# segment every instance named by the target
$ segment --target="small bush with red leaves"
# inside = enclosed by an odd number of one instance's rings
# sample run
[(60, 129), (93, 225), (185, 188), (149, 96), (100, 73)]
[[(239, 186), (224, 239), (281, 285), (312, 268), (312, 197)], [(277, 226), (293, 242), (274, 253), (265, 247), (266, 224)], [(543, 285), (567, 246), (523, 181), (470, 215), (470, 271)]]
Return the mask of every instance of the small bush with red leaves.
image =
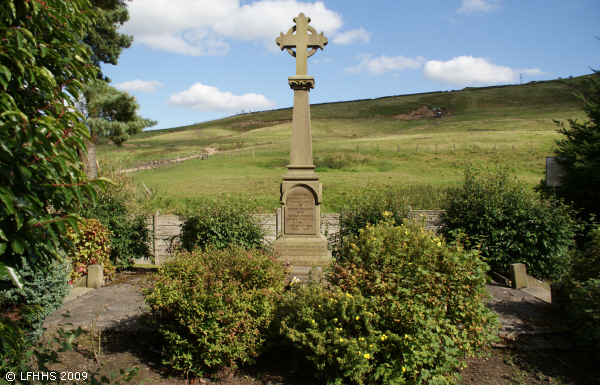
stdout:
[(181, 252), (162, 266), (157, 273), (145, 281), (143, 294), (149, 307), (149, 319), (165, 339), (163, 363), (185, 373), (200, 376), (225, 366), (236, 367), (236, 362), (252, 362), (264, 348), (265, 336), (276, 310), (276, 300), (283, 291), (286, 268), (272, 253), (257, 249), (248, 249), (239, 246), (218, 251), (209, 247), (203, 251), (197, 249), (191, 252)]
[(73, 244), (75, 252), (69, 255), (72, 265), (72, 271), (70, 277), (73, 281), (87, 274), (87, 266), (99, 264), (104, 266), (104, 277), (109, 279), (114, 275), (115, 269), (109, 258), (111, 250), (110, 239), (110, 231), (105, 228), (97, 219), (86, 219), (79, 225), (79, 235), (72, 230), (67, 231), (67, 236)]

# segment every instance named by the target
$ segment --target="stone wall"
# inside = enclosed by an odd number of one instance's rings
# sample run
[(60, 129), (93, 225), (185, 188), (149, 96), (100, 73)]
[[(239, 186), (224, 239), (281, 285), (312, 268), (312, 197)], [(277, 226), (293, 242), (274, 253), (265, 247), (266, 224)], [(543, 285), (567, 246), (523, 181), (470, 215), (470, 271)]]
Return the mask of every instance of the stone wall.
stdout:
[[(154, 236), (151, 246), (151, 250), (155, 258), (154, 264), (160, 264), (162, 260), (170, 255), (179, 244), (180, 227), (182, 223), (178, 216), (174, 215), (161, 215), (157, 212), (146, 220), (146, 225)], [(265, 241), (270, 243), (276, 240), (277, 234), (282, 232), (281, 225), (281, 209), (278, 209), (277, 214), (264, 214), (256, 215), (262, 223), (266, 233)], [(321, 232), (329, 238), (335, 235), (339, 231), (340, 213), (321, 214)], [(425, 216), (425, 229), (430, 230), (435, 230), (439, 224), (439, 218), (440, 210), (414, 210), (409, 213), (409, 217), (417, 219)], [(144, 264), (151, 264), (152, 260), (141, 258), (134, 260), (135, 263)]]

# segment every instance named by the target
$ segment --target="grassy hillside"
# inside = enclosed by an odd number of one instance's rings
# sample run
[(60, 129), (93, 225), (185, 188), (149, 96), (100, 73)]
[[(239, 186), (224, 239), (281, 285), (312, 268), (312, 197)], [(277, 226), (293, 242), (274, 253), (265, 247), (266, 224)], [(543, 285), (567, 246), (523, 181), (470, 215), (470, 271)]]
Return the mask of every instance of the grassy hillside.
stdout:
[[(528, 183), (537, 183), (543, 177), (545, 156), (551, 155), (552, 142), (559, 137), (552, 119), (584, 118), (580, 101), (573, 93), (582, 94), (581, 77), (511, 86), (472, 88), (455, 91), (398, 96), (346, 102), (311, 105), (314, 159), (324, 188), (324, 212), (340, 210), (348, 196), (367, 186), (402, 185), (429, 185), (440, 187), (459, 182), (465, 162), (488, 164), (507, 163), (516, 177)], [(101, 163), (128, 164), (141, 160), (196, 153), (209, 145), (221, 151), (207, 160), (196, 160), (157, 170), (135, 173), (133, 177), (159, 193), (153, 205), (164, 210), (175, 209), (202, 197), (214, 198), (220, 193), (254, 198), (268, 212), (278, 207), (278, 187), (289, 159), (292, 109), (277, 110), (240, 115), (195, 125), (145, 132), (130, 139), (123, 148), (103, 143), (97, 147)], [(426, 118), (418, 120), (398, 120), (397, 115), (409, 113), (423, 106), (438, 107), (450, 112), (441, 118)]]

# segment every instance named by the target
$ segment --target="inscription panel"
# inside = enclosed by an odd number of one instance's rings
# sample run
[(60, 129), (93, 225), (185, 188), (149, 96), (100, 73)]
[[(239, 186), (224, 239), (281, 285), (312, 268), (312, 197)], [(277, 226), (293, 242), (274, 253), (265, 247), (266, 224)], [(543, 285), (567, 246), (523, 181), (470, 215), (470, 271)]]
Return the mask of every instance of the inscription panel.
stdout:
[(317, 213), (314, 197), (310, 190), (304, 187), (293, 187), (287, 197), (284, 218), (284, 235), (317, 235), (316, 222), (317, 224), (316, 211)]
[(289, 245), (283, 245), (279, 244), (275, 246), (275, 251), (280, 253), (285, 256), (303, 256), (308, 257), (313, 256), (317, 257), (326, 256), (328, 251), (326, 242), (323, 244), (311, 244), (303, 245), (299, 244)]

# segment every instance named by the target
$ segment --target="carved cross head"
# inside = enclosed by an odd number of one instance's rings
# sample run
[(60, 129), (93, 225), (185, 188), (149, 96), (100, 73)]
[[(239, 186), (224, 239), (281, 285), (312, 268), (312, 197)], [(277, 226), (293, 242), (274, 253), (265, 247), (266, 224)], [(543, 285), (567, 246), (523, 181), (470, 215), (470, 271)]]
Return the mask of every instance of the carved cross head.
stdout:
[[(307, 75), (307, 58), (313, 55), (319, 47), (322, 51), (324, 46), (328, 44), (328, 39), (324, 36), (322, 31), (319, 35), (314, 28), (308, 25), (311, 21), (310, 17), (306, 17), (303, 13), (293, 19), (296, 25), (289, 29), (286, 34), (281, 33), (276, 42), (283, 52), (285, 48), (292, 56), (296, 57), (296, 76)], [(297, 51), (292, 51), (294, 47)]]

